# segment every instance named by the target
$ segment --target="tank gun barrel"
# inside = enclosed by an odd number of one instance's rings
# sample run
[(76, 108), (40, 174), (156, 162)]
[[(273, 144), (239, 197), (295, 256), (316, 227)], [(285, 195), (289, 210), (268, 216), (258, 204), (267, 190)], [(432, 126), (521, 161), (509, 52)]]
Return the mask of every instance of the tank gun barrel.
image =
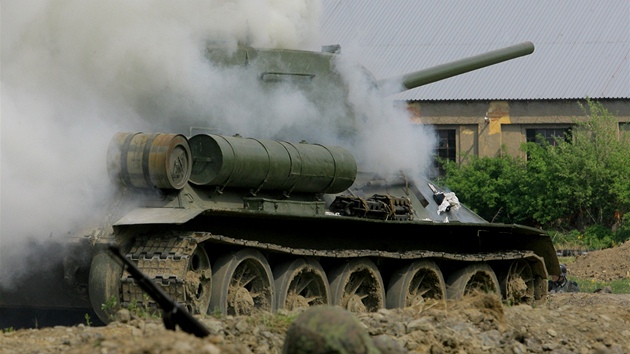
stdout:
[(380, 87), (392, 87), (393, 85), (402, 83), (402, 87), (393, 93), (401, 92), (438, 81), (489, 66), (530, 54), (534, 52), (534, 46), (532, 42), (527, 41), (522, 43), (477, 55), (461, 59), (407, 74), (398, 77), (381, 80), (378, 83)]

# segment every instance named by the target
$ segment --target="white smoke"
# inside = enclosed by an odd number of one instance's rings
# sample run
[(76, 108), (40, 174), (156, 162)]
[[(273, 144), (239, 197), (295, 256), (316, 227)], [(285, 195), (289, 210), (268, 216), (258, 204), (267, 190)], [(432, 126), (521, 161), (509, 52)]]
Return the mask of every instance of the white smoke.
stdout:
[(436, 141), (432, 129), (428, 126), (410, 124), (410, 114), (403, 105), (393, 105), (390, 99), (384, 94), (391, 88), (380, 88), (373, 85), (363, 71), (356, 67), (356, 59), (350, 54), (345, 54), (337, 62), (336, 69), (341, 72), (348, 84), (348, 100), (358, 118), (356, 126), (357, 134), (355, 152), (359, 157), (363, 171), (372, 171), (386, 178), (396, 174), (402, 171), (409, 177), (426, 175), (426, 171), (432, 161), (431, 156)]
[[(1, 12), (1, 196), (0, 255), (18, 255), (28, 240), (63, 236), (95, 217), (111, 189), (104, 161), (109, 141), (116, 131), (173, 132), (186, 133), (187, 127), (217, 112), (227, 118), (233, 113), (244, 117), (250, 112), (240, 112), (238, 82), (228, 82), (205, 60), (203, 51), (207, 40), (231, 41), (262, 47), (311, 49), (318, 42), (317, 31), (321, 5), (316, 1), (272, 0), (211, 1), (193, 0), (184, 2), (143, 0), (86, 1), (82, 0), (3, 0)], [(20, 271), (15, 267), (1, 267), (0, 280)]]
[[(257, 47), (318, 50), (321, 5), (315, 0), (191, 0), (187, 1), (125, 0), (92, 1), (76, 0), (3, 0), (1, 12), (1, 106), (0, 255), (19, 254), (28, 240), (60, 237), (98, 218), (112, 187), (106, 170), (105, 157), (110, 138), (118, 131), (169, 132), (187, 134), (191, 126), (207, 126), (223, 133), (256, 137), (341, 145), (351, 149), (357, 156), (362, 170), (369, 169), (384, 175), (403, 169), (413, 174), (422, 172), (427, 165), (434, 142), (432, 134), (422, 127), (410, 127), (407, 111), (392, 107), (390, 100), (380, 94), (350, 60), (339, 60), (336, 64), (348, 86), (351, 107), (358, 113), (357, 136), (352, 143), (344, 141), (337, 121), (346, 107), (343, 101), (322, 106), (307, 100), (301, 93), (280, 88), (274, 91), (263, 91), (254, 79), (232, 69), (211, 67), (203, 51), (209, 40)], [(16, 267), (1, 267), (0, 284), (18, 274)]]

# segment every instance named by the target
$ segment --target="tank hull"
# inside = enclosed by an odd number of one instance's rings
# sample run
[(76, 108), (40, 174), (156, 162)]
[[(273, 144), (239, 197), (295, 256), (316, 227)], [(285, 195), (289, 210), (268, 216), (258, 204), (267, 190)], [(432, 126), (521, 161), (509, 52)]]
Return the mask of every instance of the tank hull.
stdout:
[[(246, 314), (258, 309), (272, 311), (324, 303), (340, 305), (352, 311), (375, 311), (379, 308), (410, 306), (419, 301), (442, 300), (460, 297), (474, 290), (473, 280), (485, 275), (494, 292), (508, 303), (535, 303), (546, 299), (548, 277), (558, 266), (555, 250), (548, 235), (540, 230), (520, 225), (452, 221), (447, 223), (428, 220), (386, 220), (344, 216), (329, 212), (323, 200), (274, 199), (270, 196), (244, 197), (245, 191), (232, 190), (208, 197), (206, 191), (190, 185), (159, 198), (181, 206), (182, 195), (205, 208), (175, 208), (169, 205), (140, 208), (125, 214), (112, 226), (110, 233), (87, 237), (74, 244), (78, 251), (90, 253), (89, 264), (78, 267), (60, 263), (55, 274), (45, 276), (55, 291), (34, 302), (18, 294), (25, 288), (13, 294), (3, 294), (1, 308), (43, 309), (76, 308), (95, 313), (102, 322), (109, 322), (118, 306), (144, 306), (148, 309), (157, 307), (107, 253), (106, 246), (112, 242), (119, 244), (125, 253), (176, 301), (186, 304), (192, 313)], [(260, 285), (254, 286), (235, 284), (238, 272), (250, 273)], [(315, 289), (304, 288), (301, 295), (295, 288), (304, 276), (310, 279), (310, 284), (321, 284)], [(84, 280), (71, 286), (63, 276), (71, 273), (65, 266), (77, 271), (73, 278)], [(435, 279), (431, 284), (418, 283), (420, 278)], [(510, 290), (514, 278), (522, 290)], [(26, 283), (36, 287), (43, 283), (32, 280)], [(362, 284), (352, 285), (355, 278), (363, 279)], [(241, 302), (233, 300), (236, 293), (243, 298)], [(260, 303), (253, 301), (261, 297), (268, 299)], [(417, 293), (431, 294), (431, 299)], [(232, 199), (241, 203), (229, 204)]]
[[(345, 217), (328, 214), (307, 216), (282, 214), (272, 207), (273, 212), (262, 210), (206, 210), (191, 219), (178, 225), (153, 223), (140, 224), (129, 221), (114, 226), (114, 239), (127, 248), (129, 258), (135, 259), (141, 268), (160, 284), (167, 278), (176, 276), (157, 273), (147, 259), (166, 258), (167, 263), (187, 256), (171, 251), (173, 240), (188, 240), (204, 251), (210, 261), (212, 275), (206, 291), (212, 294), (207, 305), (192, 307), (192, 311), (213, 313), (246, 314), (256, 309), (271, 311), (282, 309), (292, 310), (299, 305), (286, 299), (292, 297), (288, 279), (294, 273), (318, 270), (314, 276), (324, 290), (310, 290), (298, 296), (302, 306), (324, 303), (340, 305), (354, 311), (375, 311), (379, 308), (409, 306), (412, 282), (416, 273), (428, 271), (417, 263), (424, 262), (433, 265), (431, 276), (444, 282), (433, 291), (431, 300), (443, 300), (460, 297), (472, 290), (472, 280), (460, 285), (455, 284), (463, 271), (481, 265), (488, 267), (480, 272), (496, 278), (495, 292), (506, 302), (532, 304), (546, 299), (548, 273), (558, 266), (554, 248), (549, 237), (539, 230), (523, 226), (485, 223), (438, 223), (431, 221), (398, 221)], [(123, 304), (142, 300), (137, 291), (113, 282), (108, 285), (100, 285), (99, 297), (91, 299), (95, 310), (105, 322), (108, 315), (98, 310), (98, 305), (113, 296)], [(247, 266), (254, 268), (243, 272), (253, 272), (263, 283), (256, 289), (234, 285), (238, 270)], [(247, 292), (246, 299), (255, 299), (261, 288), (269, 289), (266, 303), (246, 302), (240, 305), (228, 300), (233, 294)], [(373, 267), (368, 274), (365, 287), (381, 289), (376, 292), (360, 287), (356, 290), (348, 289), (351, 279), (364, 273), (363, 262)], [(187, 303), (185, 280), (178, 289), (176, 281), (164, 287), (179, 302)], [(150, 238), (152, 254), (137, 255), (138, 243), (146, 243)], [(120, 277), (121, 269), (99, 275), (94, 281), (98, 283), (103, 279)], [(351, 305), (352, 296), (367, 299), (374, 297), (373, 304)], [(515, 278), (522, 291), (510, 290), (510, 283)], [(344, 276), (343, 284), (334, 289), (334, 280)], [(426, 291), (431, 285), (417, 285)], [(225, 268), (233, 268), (231, 273), (225, 274)], [(358, 268), (344, 269), (357, 263)], [(164, 268), (176, 268), (165, 264)], [(421, 301), (430, 301), (421, 296)]]

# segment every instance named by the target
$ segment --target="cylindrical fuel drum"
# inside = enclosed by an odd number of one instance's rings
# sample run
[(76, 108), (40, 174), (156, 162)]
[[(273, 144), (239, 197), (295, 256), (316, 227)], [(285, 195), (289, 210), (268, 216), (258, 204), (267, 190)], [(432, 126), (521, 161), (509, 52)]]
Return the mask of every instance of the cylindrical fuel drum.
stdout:
[(157, 133), (153, 134), (139, 133), (117, 133), (112, 139), (109, 146), (107, 157), (109, 174), (115, 181), (119, 181), (128, 187), (139, 188), (182, 189), (190, 178), (192, 166), (192, 160), (190, 147), (185, 136), (177, 134), (169, 134)]
[(249, 188), (260, 190), (275, 190), (318, 193), (339, 193), (350, 187), (356, 178), (357, 166), (355, 159), (350, 152), (340, 147), (299, 143), (295, 144), (288, 142), (201, 134), (189, 139), (193, 157), (193, 166), (190, 180), (193, 184)]

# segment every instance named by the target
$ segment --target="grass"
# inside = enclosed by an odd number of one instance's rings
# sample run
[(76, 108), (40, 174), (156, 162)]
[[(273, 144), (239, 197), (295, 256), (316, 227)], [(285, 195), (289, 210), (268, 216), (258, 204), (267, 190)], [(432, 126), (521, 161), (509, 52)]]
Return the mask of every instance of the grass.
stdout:
[(298, 315), (292, 314), (288, 315), (279, 313), (269, 314), (271, 313), (263, 313), (262, 316), (252, 316), (248, 318), (249, 322), (254, 325), (259, 325), (261, 324), (268, 328), (271, 331), (278, 332), (282, 332), (287, 330), (290, 325), (295, 319)]
[(221, 319), (223, 316), (223, 315), (219, 307), (215, 307), (213, 311), (209, 312), (209, 315), (217, 319)]
[(138, 303), (134, 298), (127, 307), (131, 314), (139, 318), (148, 319), (150, 318), (157, 319), (161, 318), (161, 311), (158, 309), (149, 307), (148, 304), (151, 299), (145, 292), (143, 295), (143, 299), (142, 303)]
[[(605, 282), (595, 281), (594, 279), (586, 278), (582, 278), (573, 276), (569, 273), (567, 277), (570, 280), (576, 281), (578, 283), (581, 292), (593, 292), (598, 289), (602, 289), (608, 286), (611, 288), (613, 293), (618, 294), (625, 294), (630, 293), (630, 278), (626, 278), (614, 280), (609, 282)], [(570, 257), (558, 257), (560, 264), (565, 264), (569, 265), (575, 261), (576, 257), (572, 256)], [(570, 265), (568, 268), (570, 269)]]
[(109, 320), (113, 320), (115, 316), (116, 307), (117, 303), (115, 296), (112, 295), (106, 302), (101, 305), (101, 309), (108, 315), (109, 319)]
[(609, 282), (598, 282), (594, 280), (575, 278), (570, 277), (568, 278), (576, 281), (580, 287), (581, 292), (593, 292), (598, 289), (602, 289), (609, 285), (613, 293), (618, 294), (623, 294), (630, 293), (630, 279), (626, 278), (624, 279), (620, 279)]
[[(132, 315), (140, 318), (147, 319), (152, 318), (157, 319), (161, 318), (161, 313), (158, 309), (152, 308), (147, 305), (150, 301), (150, 297), (146, 294), (143, 294), (143, 301), (139, 302), (134, 298), (127, 306), (127, 308)], [(106, 302), (101, 305), (101, 309), (108, 315), (109, 319), (113, 321), (115, 318), (115, 314), (119, 308), (115, 297), (111, 296)], [(89, 327), (91, 324), (90, 319), (86, 313), (86, 321)]]

